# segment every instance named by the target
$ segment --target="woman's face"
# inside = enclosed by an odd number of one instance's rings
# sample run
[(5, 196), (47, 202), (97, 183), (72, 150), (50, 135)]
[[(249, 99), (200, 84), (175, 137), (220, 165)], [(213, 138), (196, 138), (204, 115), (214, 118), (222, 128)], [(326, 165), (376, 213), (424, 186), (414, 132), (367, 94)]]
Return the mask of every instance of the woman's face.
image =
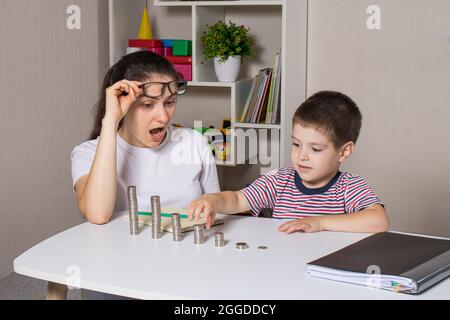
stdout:
[[(137, 147), (148, 148), (153, 148), (159, 146), (164, 139), (167, 133), (168, 126), (175, 112), (177, 97), (172, 95), (166, 85), (162, 96), (158, 98), (150, 98), (140, 95), (135, 102), (131, 105), (130, 109), (124, 118), (122, 127), (119, 132), (124, 140)], [(153, 82), (169, 82), (175, 80), (169, 76), (156, 74), (142, 83)]]

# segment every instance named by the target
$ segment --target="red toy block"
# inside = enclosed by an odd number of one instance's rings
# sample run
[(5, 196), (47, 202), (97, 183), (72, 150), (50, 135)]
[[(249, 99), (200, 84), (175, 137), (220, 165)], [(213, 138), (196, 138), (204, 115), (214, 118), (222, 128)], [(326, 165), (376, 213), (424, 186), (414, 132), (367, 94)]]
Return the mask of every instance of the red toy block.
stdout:
[(151, 51), (160, 55), (163, 56), (164, 52), (163, 48), (161, 47), (148, 47), (147, 50), (150, 51)]
[(192, 81), (192, 64), (174, 64), (174, 66), (175, 70), (181, 74), (184, 80), (188, 81)]
[(163, 48), (164, 54), (165, 57), (172, 56), (173, 56), (173, 52), (172, 47), (165, 47)]
[(128, 47), (147, 48), (163, 47), (163, 44), (161, 40), (155, 40), (157, 39), (152, 40), (134, 39), (129, 39), (128, 43)]
[(174, 64), (192, 64), (192, 57), (190, 56), (166, 56), (166, 58)]

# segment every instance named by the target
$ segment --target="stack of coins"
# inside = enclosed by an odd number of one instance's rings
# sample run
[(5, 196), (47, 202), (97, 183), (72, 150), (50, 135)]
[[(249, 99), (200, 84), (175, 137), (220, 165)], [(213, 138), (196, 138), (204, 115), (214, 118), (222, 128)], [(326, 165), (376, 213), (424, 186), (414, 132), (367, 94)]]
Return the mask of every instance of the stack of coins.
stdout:
[(138, 218), (138, 207), (136, 191), (136, 187), (134, 186), (129, 186), (127, 190), (128, 200), (129, 212), (130, 230), (130, 234), (132, 235), (136, 235), (139, 233)]
[(225, 245), (224, 234), (223, 232), (216, 232), (215, 235), (215, 246), (218, 247), (223, 247)]
[(161, 212), (160, 197), (158, 196), (152, 196), (151, 198), (152, 218), (152, 237), (153, 239), (157, 239), (161, 238), (162, 234), (161, 227)]
[(181, 225), (180, 215), (177, 213), (173, 213), (171, 217), (172, 218), (172, 222), (173, 240), (176, 241), (180, 241), (182, 240)]
[(203, 244), (205, 241), (204, 229), (204, 225), (202, 224), (196, 224), (198, 225), (194, 225), (194, 244)]

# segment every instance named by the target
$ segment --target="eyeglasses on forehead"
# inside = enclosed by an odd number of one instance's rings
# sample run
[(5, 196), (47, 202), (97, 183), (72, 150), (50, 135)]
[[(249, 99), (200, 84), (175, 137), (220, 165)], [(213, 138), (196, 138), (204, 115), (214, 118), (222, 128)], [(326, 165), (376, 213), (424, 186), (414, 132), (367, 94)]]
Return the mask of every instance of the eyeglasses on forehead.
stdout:
[[(175, 80), (168, 82), (152, 82), (144, 83), (138, 86), (140, 88), (143, 90), (143, 96), (151, 98), (158, 98), (164, 95), (165, 90), (166, 86), (171, 94), (172, 95), (182, 95), (186, 93), (187, 89), (187, 80)], [(121, 96), (128, 96), (128, 92), (123, 92)]]
[(168, 89), (171, 95), (182, 95), (186, 93), (187, 87), (187, 81), (183, 80), (175, 80), (168, 82), (152, 82), (144, 83), (139, 86), (143, 91), (144, 96), (151, 98), (158, 98), (164, 95), (165, 89), (166, 88)]

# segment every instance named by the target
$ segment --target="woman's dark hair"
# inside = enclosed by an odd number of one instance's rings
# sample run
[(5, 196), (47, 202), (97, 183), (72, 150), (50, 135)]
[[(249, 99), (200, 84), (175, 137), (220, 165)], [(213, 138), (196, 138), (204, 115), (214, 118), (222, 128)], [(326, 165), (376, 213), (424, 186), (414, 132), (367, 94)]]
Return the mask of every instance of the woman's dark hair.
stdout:
[[(94, 124), (88, 140), (96, 139), (100, 134), (102, 123), (106, 110), (106, 89), (121, 80), (126, 79), (132, 81), (144, 81), (151, 77), (154, 74), (166, 75), (175, 79), (175, 80), (179, 80), (180, 76), (171, 63), (165, 58), (155, 53), (148, 51), (141, 51), (129, 54), (121, 58), (106, 74), (104, 78), (99, 100), (94, 107), (95, 111)], [(122, 125), (123, 118), (118, 127), (120, 129)]]
[(293, 117), (293, 124), (300, 124), (307, 127), (313, 127), (326, 133), (330, 138), (335, 147), (338, 148), (350, 141), (356, 143), (359, 135), (362, 124), (362, 116), (358, 107), (354, 101), (343, 93), (331, 91), (321, 91), (308, 98), (297, 110)]

